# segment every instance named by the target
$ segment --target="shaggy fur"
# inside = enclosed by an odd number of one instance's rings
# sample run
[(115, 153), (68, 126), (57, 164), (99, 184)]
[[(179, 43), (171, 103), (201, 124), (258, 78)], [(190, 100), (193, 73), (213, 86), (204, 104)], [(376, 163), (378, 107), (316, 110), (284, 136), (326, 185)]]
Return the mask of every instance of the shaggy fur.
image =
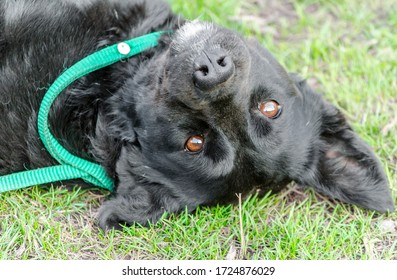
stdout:
[[(177, 212), (183, 209), (194, 210), (197, 206), (234, 202), (237, 193), (248, 194), (258, 189), (263, 191), (278, 190), (293, 181), (345, 202), (382, 212), (394, 211), (394, 205), (382, 167), (371, 150), (352, 130), (340, 112), (307, 86), (304, 80), (295, 75), (288, 74), (272, 56), (256, 41), (242, 38), (239, 34), (215, 25), (198, 21), (186, 22), (171, 12), (167, 4), (161, 1), (117, 0), (102, 1), (4, 0), (0, 2), (0, 127), (0, 175), (57, 164), (43, 148), (36, 129), (37, 113), (40, 102), (47, 88), (63, 70), (89, 54), (106, 46), (158, 30), (173, 30), (172, 35), (163, 35), (160, 45), (141, 54), (88, 75), (73, 83), (57, 98), (50, 115), (51, 130), (65, 147), (75, 154), (103, 165), (115, 183), (115, 191), (99, 210), (99, 225), (104, 229), (119, 227), (120, 222), (126, 224), (156, 222), (165, 211)], [(204, 54), (221, 52), (232, 68), (221, 81), (197, 84), (197, 73), (206, 74), (202, 68), (197, 68), (198, 59), (205, 59)], [(282, 114), (276, 119), (266, 118), (258, 109), (258, 104), (267, 100), (276, 100), (282, 107)], [(193, 153), (185, 150), (185, 142), (192, 135), (203, 135), (204, 150)]]

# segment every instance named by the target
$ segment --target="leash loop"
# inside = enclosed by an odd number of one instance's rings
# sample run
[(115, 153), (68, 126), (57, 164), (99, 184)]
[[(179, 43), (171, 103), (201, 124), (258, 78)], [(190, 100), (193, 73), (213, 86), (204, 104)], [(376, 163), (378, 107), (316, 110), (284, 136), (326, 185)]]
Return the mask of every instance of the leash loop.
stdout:
[(92, 72), (133, 56), (158, 45), (158, 40), (163, 33), (162, 31), (152, 33), (107, 47), (84, 58), (73, 65), (60, 75), (49, 88), (44, 96), (39, 109), (38, 116), (38, 130), (40, 138), (48, 152), (61, 164), (59, 165), (18, 172), (0, 177), (0, 193), (23, 188), (31, 186), (66, 180), (76, 179), (80, 178), (87, 182), (99, 187), (112, 191), (113, 189), (113, 181), (107, 174), (103, 167), (96, 163), (85, 160), (72, 154), (68, 151), (55, 139), (50, 130), (48, 119), (50, 108), (57, 97), (65, 88), (78, 79)]

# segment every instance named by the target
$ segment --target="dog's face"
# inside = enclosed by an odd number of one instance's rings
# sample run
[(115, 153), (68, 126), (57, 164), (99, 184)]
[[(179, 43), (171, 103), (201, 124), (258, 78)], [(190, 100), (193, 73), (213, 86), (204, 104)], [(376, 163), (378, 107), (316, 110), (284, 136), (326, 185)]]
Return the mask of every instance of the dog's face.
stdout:
[[(311, 90), (304, 82), (286, 72), (267, 50), (254, 40), (248, 40), (233, 32), (209, 23), (195, 21), (187, 23), (172, 35), (166, 52), (153, 58), (148, 64), (149, 71), (135, 75), (122, 89), (122, 96), (117, 106), (117, 132), (126, 142), (117, 169), (120, 180), (161, 185), (176, 197), (183, 207), (194, 209), (197, 205), (231, 201), (236, 198), (236, 193), (246, 194), (255, 189), (278, 189), (293, 180), (311, 186), (324, 193), (342, 200), (380, 211), (394, 210), (385, 177), (377, 160), (370, 150), (351, 130), (340, 113)], [(134, 89), (134, 95), (129, 94), (130, 88)]]
[[(293, 101), (296, 91), (287, 74), (270, 55), (254, 41), (250, 42), (231, 31), (208, 23), (192, 22), (187, 24), (174, 34), (168, 52), (156, 62), (158, 82), (152, 92), (143, 92), (140, 100), (134, 99), (134, 117), (135, 121), (129, 137), (138, 143), (145, 164), (163, 175), (169, 183), (190, 197), (198, 197), (201, 204), (236, 198), (236, 193), (246, 193), (255, 188), (278, 188), (280, 183), (285, 183), (286, 176), (277, 175), (279, 151), (283, 149), (283, 143), (279, 139), (278, 126), (289, 126), (293, 119), (283, 115)], [(273, 117), (266, 116), (268, 109), (277, 102), (278, 106), (272, 109), (276, 112)], [(223, 77), (222, 68), (226, 69)]]

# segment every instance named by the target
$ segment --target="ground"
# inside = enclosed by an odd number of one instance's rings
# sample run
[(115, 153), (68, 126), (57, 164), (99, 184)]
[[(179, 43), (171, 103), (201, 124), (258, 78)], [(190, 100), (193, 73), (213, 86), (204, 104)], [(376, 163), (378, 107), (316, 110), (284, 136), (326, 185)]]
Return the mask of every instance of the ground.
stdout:
[[(61, 187), (35, 187), (23, 190), (0, 194), (0, 259), (397, 259), (397, 214), (380, 214), (337, 202), (319, 195), (308, 189), (292, 184), (280, 194), (270, 194), (260, 199), (253, 197), (240, 204), (197, 209), (194, 213), (184, 213), (166, 216), (158, 223), (147, 228), (137, 226), (107, 233), (98, 229), (95, 219), (99, 206), (109, 193), (98, 190), (82, 190), (77, 185), (74, 191), (70, 192)], [(257, 37), (289, 71), (297, 72), (308, 79), (309, 83), (342, 110), (361, 137), (374, 148), (385, 168), (394, 198), (397, 197), (397, 39), (397, 2), (392, 0), (376, 1), (336, 0), (331, 1), (319, 0), (280, 1), (274, 0), (245, 1), (231, 0), (194, 1), (172, 0), (173, 9), (191, 19), (197, 18), (214, 21), (247, 35)]]

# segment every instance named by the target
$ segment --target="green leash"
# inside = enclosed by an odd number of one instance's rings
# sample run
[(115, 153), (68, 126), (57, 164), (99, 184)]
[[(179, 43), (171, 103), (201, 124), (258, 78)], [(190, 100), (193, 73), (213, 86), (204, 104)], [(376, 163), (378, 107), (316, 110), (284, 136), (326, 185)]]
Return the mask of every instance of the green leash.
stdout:
[(23, 171), (0, 177), (0, 193), (23, 188), (31, 186), (66, 180), (77, 179), (81, 178), (85, 181), (94, 185), (111, 191), (113, 188), (113, 182), (111, 178), (107, 176), (106, 172), (99, 164), (91, 162), (76, 156), (67, 151), (55, 138), (50, 131), (48, 121), (48, 117), (50, 109), (57, 96), (69, 85), (76, 80), (92, 72), (110, 65), (122, 60), (138, 54), (148, 49), (157, 46), (159, 37), (165, 32), (156, 32), (107, 47), (90, 55), (79, 61), (68, 69), (60, 76), (55, 81), (48, 90), (43, 98), (38, 115), (38, 131), (41, 139), (44, 145), (53, 158), (59, 161), (60, 165), (31, 170)]

